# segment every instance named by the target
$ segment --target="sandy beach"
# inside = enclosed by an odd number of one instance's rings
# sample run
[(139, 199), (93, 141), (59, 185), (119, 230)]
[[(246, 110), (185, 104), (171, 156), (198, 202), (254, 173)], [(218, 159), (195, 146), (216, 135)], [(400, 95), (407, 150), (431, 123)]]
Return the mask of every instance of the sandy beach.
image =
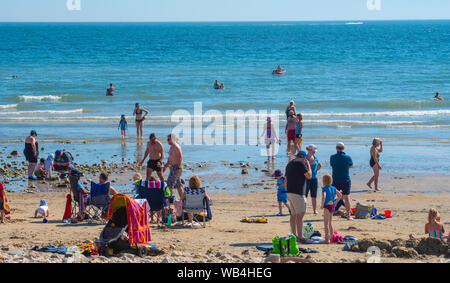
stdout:
[[(95, 256), (82, 259), (86, 262), (220, 262), (264, 262), (268, 260), (263, 252), (256, 249), (257, 245), (270, 243), (275, 235), (284, 236), (290, 232), (289, 223), (289, 216), (276, 216), (278, 209), (274, 181), (266, 175), (264, 183), (255, 186), (251, 192), (242, 194), (212, 193), (213, 204), (212, 206), (213, 220), (208, 223), (206, 229), (196, 229), (173, 226), (164, 229), (153, 224), (152, 231), (153, 242), (161, 253), (143, 258), (130, 254), (110, 258)], [(93, 223), (66, 224), (62, 222), (67, 192), (34, 192), (30, 189), (26, 192), (9, 192), (8, 197), (12, 210), (10, 220), (0, 226), (1, 247), (0, 258), (1, 262), (64, 262), (68, 259), (63, 255), (22, 250), (34, 247), (80, 245), (95, 241), (99, 236), (104, 225)], [(392, 210), (393, 217), (385, 220), (357, 219), (349, 221), (336, 215), (333, 220), (334, 229), (342, 235), (352, 235), (361, 240), (368, 239), (375, 239), (379, 242), (373, 244), (385, 247), (390, 240), (406, 249), (409, 233), (425, 239), (424, 228), (429, 208), (435, 207), (439, 213), (447, 231), (450, 227), (450, 194), (435, 194), (409, 193), (405, 190), (393, 191), (394, 188), (407, 188), (413, 186), (417, 189), (426, 188), (431, 180), (427, 178), (414, 178), (414, 176), (394, 176), (388, 182), (383, 180), (387, 191), (374, 193), (363, 189), (358, 192), (365, 184), (361, 181), (354, 181), (354, 192), (351, 196), (353, 207), (357, 201), (374, 206), (379, 211)], [(298, 247), (314, 249), (317, 253), (303, 254), (298, 258), (308, 262), (366, 262), (370, 256), (360, 251), (343, 251), (343, 244), (313, 244), (303, 245)], [(448, 252), (434, 255), (420, 254), (409, 256), (392, 250), (393, 244), (388, 244), (389, 248), (381, 251), (381, 262), (448, 262)], [(42, 223), (42, 219), (33, 218), (34, 211), (43, 197), (48, 200), (50, 208), (49, 223)], [(323, 234), (322, 210), (318, 215), (314, 215), (308, 198), (308, 209), (304, 220), (313, 224), (315, 229)], [(249, 223), (240, 223), (241, 218), (265, 216), (268, 220), (267, 224)], [(111, 174), (112, 178), (126, 179), (132, 176), (128, 174)], [(437, 182), (448, 183), (448, 177), (432, 177)]]

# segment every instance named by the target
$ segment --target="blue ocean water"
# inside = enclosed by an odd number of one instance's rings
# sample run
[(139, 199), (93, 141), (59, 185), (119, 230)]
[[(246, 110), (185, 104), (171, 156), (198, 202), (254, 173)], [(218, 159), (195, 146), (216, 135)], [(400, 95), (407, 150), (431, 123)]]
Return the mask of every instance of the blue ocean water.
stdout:
[[(413, 150), (419, 158), (434, 158), (435, 164), (427, 164), (427, 170), (447, 175), (450, 164), (450, 21), (369, 21), (361, 24), (340, 22), (189, 23), (0, 23), (0, 147), (16, 147), (32, 129), (37, 129), (42, 144), (52, 150), (62, 146), (53, 141), (71, 139), (73, 150), (84, 153), (83, 158), (95, 160), (109, 154), (119, 153), (131, 159), (142, 153), (142, 146), (135, 142), (135, 130), (132, 115), (134, 104), (138, 102), (151, 113), (146, 122), (144, 135), (154, 132), (161, 136), (168, 135), (176, 124), (170, 120), (174, 111), (184, 109), (193, 113), (194, 102), (203, 102), (203, 111), (217, 110), (223, 113), (228, 110), (280, 110), (281, 119), (289, 100), (295, 100), (298, 111), (303, 113), (305, 142), (329, 147), (325, 152), (332, 152), (335, 141), (344, 140), (352, 145), (364, 171), (369, 158), (367, 147), (374, 136), (385, 139), (388, 170), (405, 172), (423, 172), (409, 159)], [(192, 160), (207, 160), (242, 159), (260, 154), (257, 147), (242, 146), (243, 153), (239, 154), (235, 147), (193, 146), (186, 146), (186, 155)], [(117, 126), (121, 114), (126, 114), (129, 122), (129, 137), (125, 150)], [(116, 86), (115, 97), (106, 97), (105, 92), (111, 81)], [(279, 64), (286, 69), (287, 74), (276, 76), (270, 74)], [(215, 90), (211, 87), (216, 79), (224, 83), (226, 90)], [(437, 90), (444, 98), (443, 102), (432, 99)], [(89, 146), (83, 145), (82, 140), (90, 140)], [(283, 121), (279, 130), (283, 132)]]

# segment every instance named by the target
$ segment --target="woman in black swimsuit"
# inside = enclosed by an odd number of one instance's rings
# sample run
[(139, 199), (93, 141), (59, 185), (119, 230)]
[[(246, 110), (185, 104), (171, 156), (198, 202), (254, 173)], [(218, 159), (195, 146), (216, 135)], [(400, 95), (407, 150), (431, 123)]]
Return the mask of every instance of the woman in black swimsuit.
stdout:
[[(134, 115), (136, 116), (136, 122), (137, 134), (137, 138), (142, 138), (143, 134), (143, 127), (144, 121), (149, 112), (146, 110), (140, 107), (139, 103), (136, 103), (135, 108), (133, 114)], [(142, 114), (145, 112), (145, 115)]]
[[(378, 184), (379, 173), (381, 169), (381, 167), (379, 164), (379, 153), (383, 152), (383, 147), (381, 139), (375, 138), (372, 143), (372, 146), (370, 152), (370, 160), (369, 164), (370, 166), (373, 170), (374, 174), (371, 178), (367, 184), (368, 187), (372, 189), (371, 184), (374, 183), (375, 185), (375, 191), (379, 191)], [(379, 150), (378, 146), (380, 146)]]
[(36, 138), (37, 134), (36, 131), (32, 130), (29, 137), (26, 138), (25, 143), (24, 155), (29, 164), (28, 167), (28, 179), (31, 180), (36, 180), (37, 178), (33, 176), (38, 160), (39, 152), (38, 141), (37, 143)]

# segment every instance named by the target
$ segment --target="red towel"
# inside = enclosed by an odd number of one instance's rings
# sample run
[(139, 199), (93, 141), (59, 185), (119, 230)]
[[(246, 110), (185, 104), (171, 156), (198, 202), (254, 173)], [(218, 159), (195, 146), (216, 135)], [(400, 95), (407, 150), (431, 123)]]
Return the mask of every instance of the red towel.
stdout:
[(2, 203), (3, 201), (3, 206), (5, 214), (5, 215), (10, 214), (10, 207), (7, 201), (6, 190), (5, 191), (3, 183), (0, 182), (0, 199)]
[(64, 214), (63, 219), (63, 220), (68, 219), (70, 219), (72, 217), (71, 212), (71, 194), (68, 194), (67, 197), (66, 205)]

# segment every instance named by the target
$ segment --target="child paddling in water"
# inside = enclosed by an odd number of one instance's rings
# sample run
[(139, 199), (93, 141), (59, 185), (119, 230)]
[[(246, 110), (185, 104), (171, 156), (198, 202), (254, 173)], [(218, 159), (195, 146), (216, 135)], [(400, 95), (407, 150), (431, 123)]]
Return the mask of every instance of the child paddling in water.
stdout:
[(118, 130), (120, 127), (122, 138), (125, 138), (126, 136), (126, 132), (128, 129), (127, 121), (124, 114), (122, 114), (121, 117), (121, 119), (119, 123)]

